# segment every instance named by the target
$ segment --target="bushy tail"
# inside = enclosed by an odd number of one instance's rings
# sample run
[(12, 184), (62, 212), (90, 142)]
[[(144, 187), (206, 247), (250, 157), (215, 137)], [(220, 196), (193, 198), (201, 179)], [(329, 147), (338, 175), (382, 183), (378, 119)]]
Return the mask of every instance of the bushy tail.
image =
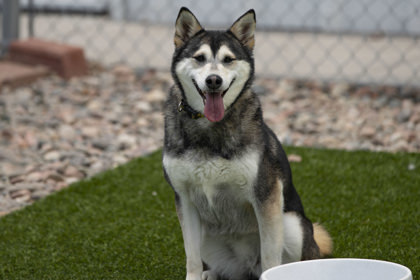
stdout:
[(314, 238), (320, 250), (321, 257), (331, 256), (333, 249), (333, 243), (332, 239), (329, 234), (325, 229), (324, 227), (317, 223), (313, 223), (314, 231)]

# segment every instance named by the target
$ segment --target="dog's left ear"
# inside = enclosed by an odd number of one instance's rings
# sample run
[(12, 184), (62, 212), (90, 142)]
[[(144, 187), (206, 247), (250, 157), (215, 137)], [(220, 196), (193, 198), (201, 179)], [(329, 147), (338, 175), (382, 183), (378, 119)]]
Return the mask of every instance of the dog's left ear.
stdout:
[(252, 8), (238, 19), (235, 22), (230, 28), (229, 31), (233, 33), (236, 38), (245, 46), (251, 50), (253, 50), (255, 42), (254, 33), (255, 33), (256, 21), (255, 11)]
[(182, 46), (192, 37), (197, 33), (203, 29), (199, 22), (192, 12), (188, 9), (182, 6), (179, 13), (176, 21), (175, 28), (176, 29), (174, 39), (175, 47), (178, 48)]

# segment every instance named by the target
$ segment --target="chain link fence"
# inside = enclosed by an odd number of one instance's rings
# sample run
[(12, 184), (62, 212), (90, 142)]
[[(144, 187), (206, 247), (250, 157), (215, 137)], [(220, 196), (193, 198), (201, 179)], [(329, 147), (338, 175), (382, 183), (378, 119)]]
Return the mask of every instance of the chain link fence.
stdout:
[(288, 78), (376, 84), (420, 86), (420, 0), (287, 0), (275, 1), (265, 0), (199, 1), (189, 0), (176, 1), (168, 0), (68, 1), (64, 0), (50, 1), (35, 0), (33, 1), (21, 1), (21, 8), (31, 13), (23, 13), (21, 17), (21, 37), (28, 37), (31, 31), (35, 37), (78, 45), (84, 47), (87, 57), (106, 65), (125, 63), (135, 67), (169, 70), (173, 48), (173, 26), (180, 6), (187, 6), (193, 11), (204, 27), (209, 29), (218, 28), (228, 28), (238, 17), (251, 8), (256, 9), (257, 19), (257, 29), (255, 55), (257, 75)]

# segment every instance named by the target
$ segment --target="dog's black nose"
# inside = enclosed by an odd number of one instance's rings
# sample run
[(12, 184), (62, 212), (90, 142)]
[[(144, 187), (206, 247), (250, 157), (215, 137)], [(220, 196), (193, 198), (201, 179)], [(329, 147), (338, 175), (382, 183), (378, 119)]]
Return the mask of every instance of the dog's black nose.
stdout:
[(217, 90), (221, 86), (223, 81), (221, 77), (217, 75), (213, 74), (214, 75), (209, 75), (206, 79), (206, 81), (205, 81), (208, 88), (212, 90)]

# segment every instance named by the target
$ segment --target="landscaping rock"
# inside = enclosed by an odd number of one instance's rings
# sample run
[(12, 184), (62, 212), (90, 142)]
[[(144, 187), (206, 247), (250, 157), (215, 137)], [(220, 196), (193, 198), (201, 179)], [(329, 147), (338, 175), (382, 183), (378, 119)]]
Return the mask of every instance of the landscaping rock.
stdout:
[[(40, 79), (32, 85), (15, 89), (4, 88), (0, 93), (0, 216), (13, 211), (82, 179), (127, 162), (131, 159), (148, 154), (163, 145), (163, 118), (162, 107), (172, 82), (170, 73), (163, 73), (155, 71), (135, 71), (129, 67), (120, 65), (112, 69), (65, 81), (56, 75)], [(255, 88), (260, 96), (266, 121), (285, 145), (305, 146), (344, 149), (366, 149), (376, 151), (403, 152), (420, 152), (420, 100), (413, 94), (400, 95), (400, 91), (389, 86), (385, 89), (364, 87), (358, 88), (345, 83), (332, 85), (321, 83), (304, 83), (292, 80), (256, 79)], [(298, 155), (289, 155), (290, 162), (299, 162), (303, 159)], [(407, 168), (411, 170), (419, 169), (411, 162)]]

